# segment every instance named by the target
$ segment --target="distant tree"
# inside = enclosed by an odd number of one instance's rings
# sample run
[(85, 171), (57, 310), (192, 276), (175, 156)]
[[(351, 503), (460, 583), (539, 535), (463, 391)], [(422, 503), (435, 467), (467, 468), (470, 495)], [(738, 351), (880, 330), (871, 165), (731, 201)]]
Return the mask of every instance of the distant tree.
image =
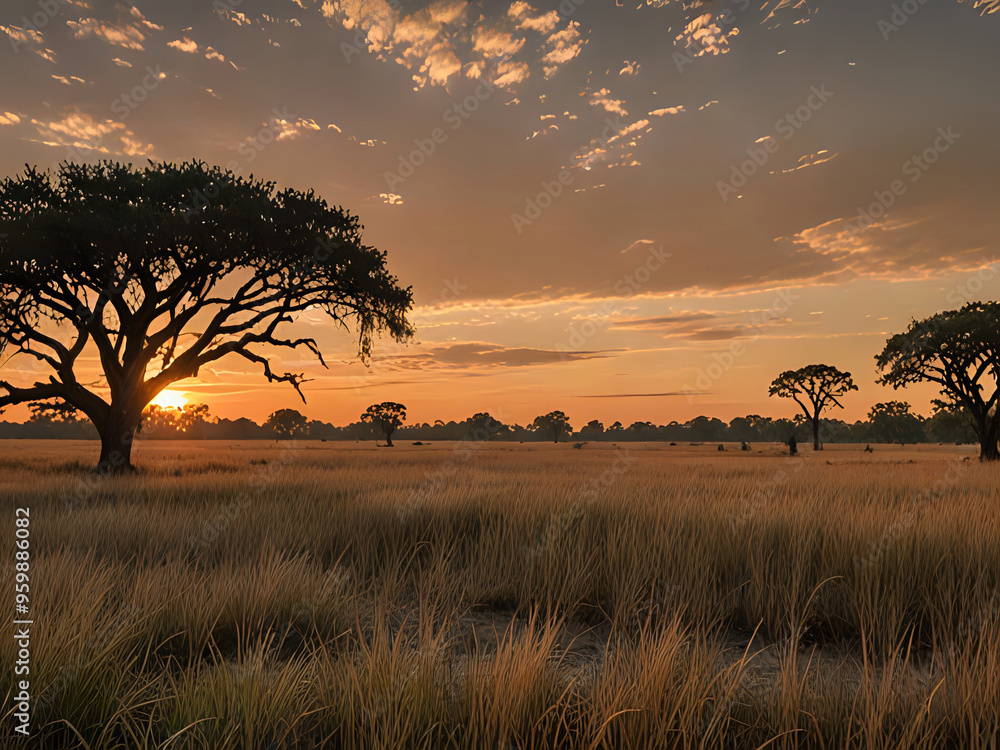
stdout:
[[(29, 402), (59, 400), (70, 404), (91, 419), (102, 439), (98, 470), (113, 473), (130, 471), (132, 440), (146, 406), (168, 385), (190, 377), (229, 354), (260, 367), (267, 381), (288, 383), (302, 395), (303, 374), (273, 372), (266, 354), (273, 348), (306, 349), (324, 362), (314, 339), (287, 337), (281, 329), (306, 310), (322, 313), (339, 326), (353, 324), (359, 333), (359, 356), (366, 360), (376, 333), (385, 330), (398, 341), (410, 337), (411, 328), (405, 317), (412, 305), (412, 293), (387, 272), (385, 254), (363, 243), (359, 219), (310, 192), (287, 189), (198, 163), (152, 164), (142, 169), (108, 162), (95, 165), (63, 163), (55, 174), (29, 167), (22, 176), (0, 180), (0, 352), (33, 359), (52, 373), (29, 387), (0, 380), (0, 408)], [(96, 354), (103, 376), (99, 391), (82, 380), (81, 361)]]
[(824, 411), (833, 406), (843, 408), (839, 399), (848, 392), (858, 390), (850, 373), (841, 371), (835, 367), (822, 364), (817, 364), (804, 367), (798, 370), (791, 370), (781, 373), (772, 383), (769, 390), (769, 395), (784, 398), (792, 398), (801, 407), (804, 414), (811, 424), (813, 433), (814, 451), (822, 450), (819, 435), (820, 419)]
[(608, 427), (607, 432), (612, 433), (620, 433), (624, 431), (623, 425), (620, 421), (616, 421)]
[(898, 401), (875, 404), (870, 410), (868, 416), (872, 433), (877, 440), (891, 443), (896, 442), (914, 443), (920, 441), (924, 436), (922, 420), (910, 411), (911, 407), (909, 403)]
[(559, 438), (563, 433), (572, 433), (572, 428), (567, 416), (561, 411), (555, 411), (535, 418), (531, 426), (533, 430), (540, 431), (547, 431), (553, 435), (554, 442), (558, 443)]
[(402, 404), (391, 402), (383, 402), (369, 406), (365, 413), (361, 415), (361, 421), (372, 425), (386, 436), (387, 446), (393, 447), (391, 436), (395, 430), (405, 422), (406, 416), (406, 407)]
[(913, 321), (906, 331), (890, 338), (876, 360), (879, 371), (883, 373), (878, 382), (896, 389), (918, 382), (932, 382), (938, 385), (947, 402), (959, 405), (969, 412), (980, 443), (980, 461), (1000, 461), (1000, 409), (996, 409), (1000, 398), (1000, 302), (975, 302), (966, 305), (959, 310), (943, 312), (921, 321)]
[(968, 443), (973, 443), (978, 441), (974, 418), (968, 410), (960, 404), (942, 399), (934, 399), (933, 404), (932, 416), (926, 421), (926, 430), (937, 440), (944, 442), (952, 442), (957, 444)]
[(470, 434), (473, 440), (489, 441), (492, 437), (509, 432), (509, 428), (494, 418), (487, 411), (473, 415), (469, 420)]
[(59, 424), (74, 424), (80, 421), (80, 412), (73, 406), (64, 401), (48, 402), (32, 402), (28, 406), (30, 413), (29, 422), (34, 423)]
[(580, 431), (580, 436), (583, 437), (595, 438), (604, 434), (604, 426), (599, 420), (592, 420), (583, 427)]
[(276, 435), (276, 439), (292, 439), (303, 437), (307, 434), (308, 419), (295, 409), (282, 409), (272, 413), (264, 422), (264, 426), (269, 429)]
[(210, 418), (209, 407), (205, 404), (188, 404), (181, 408), (162, 407), (153, 403), (143, 411), (143, 419), (136, 431), (152, 435), (164, 435), (164, 433), (187, 433), (197, 426), (207, 423)]

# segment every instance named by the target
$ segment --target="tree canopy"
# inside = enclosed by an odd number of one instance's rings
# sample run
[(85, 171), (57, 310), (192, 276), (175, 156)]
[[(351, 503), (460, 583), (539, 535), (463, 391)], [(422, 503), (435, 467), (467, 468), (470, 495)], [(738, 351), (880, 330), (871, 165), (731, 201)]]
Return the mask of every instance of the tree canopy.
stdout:
[[(28, 167), (22, 175), (0, 181), (0, 352), (31, 358), (49, 372), (47, 379), (26, 386), (0, 380), (0, 408), (35, 401), (61, 401), (86, 414), (102, 437), (101, 469), (115, 471), (131, 468), (131, 441), (145, 407), (161, 390), (230, 354), (260, 368), (267, 381), (288, 383), (302, 395), (305, 374), (273, 371), (267, 353), (271, 348), (306, 349), (326, 366), (315, 339), (290, 335), (285, 326), (306, 309), (324, 314), (335, 324), (358, 331), (360, 358), (368, 358), (376, 333), (384, 331), (401, 342), (413, 333), (406, 318), (413, 296), (387, 271), (385, 253), (363, 243), (359, 218), (317, 196), (195, 162), (181, 164), (151, 163), (146, 167), (106, 162), (95, 165), (63, 163), (55, 173)], [(81, 380), (79, 366), (85, 351), (98, 355), (104, 379), (97, 387)]]
[(306, 417), (296, 410), (287, 408), (278, 410), (269, 415), (263, 425), (275, 433), (276, 439), (292, 439), (306, 436), (308, 432), (308, 421)]
[(387, 446), (392, 447), (393, 445), (391, 437), (394, 431), (406, 421), (406, 408), (403, 404), (392, 402), (384, 402), (371, 405), (360, 417), (361, 421), (374, 425), (386, 436)]
[(920, 321), (912, 321), (907, 330), (888, 339), (882, 352), (875, 357), (881, 376), (878, 382), (896, 389), (920, 382), (937, 383), (945, 400), (965, 409), (971, 417), (980, 441), (982, 460), (1000, 460), (1000, 411), (997, 407), (1000, 391), (1000, 302), (973, 302), (957, 310), (942, 312)]
[(558, 443), (559, 437), (564, 433), (572, 433), (572, 428), (568, 418), (563, 411), (554, 411), (545, 415), (539, 416), (534, 419), (531, 427), (536, 430), (546, 430), (553, 434), (554, 442)]

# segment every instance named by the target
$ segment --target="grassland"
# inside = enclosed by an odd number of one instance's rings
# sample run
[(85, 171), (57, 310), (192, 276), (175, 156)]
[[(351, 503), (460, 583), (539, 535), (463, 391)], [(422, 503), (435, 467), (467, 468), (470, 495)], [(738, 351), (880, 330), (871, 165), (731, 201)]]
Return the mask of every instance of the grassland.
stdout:
[[(972, 451), (955, 447), (839, 448), (791, 460), (775, 445), (751, 453), (687, 446), (435, 445), (375, 449), (371, 444), (143, 443), (134, 456), (142, 472), (135, 477), (96, 479), (87, 474), (94, 444), (6, 442), (0, 472), (5, 560), (12, 560), (15, 505), (31, 508), (33, 739), (17, 747), (335, 748), (997, 748), (1000, 703), (1000, 468), (965, 459)], [(6, 692), (3, 736), (12, 722), (14, 644), (0, 640), (0, 692)], [(13, 600), (14, 566), (5, 565), (2, 590)]]

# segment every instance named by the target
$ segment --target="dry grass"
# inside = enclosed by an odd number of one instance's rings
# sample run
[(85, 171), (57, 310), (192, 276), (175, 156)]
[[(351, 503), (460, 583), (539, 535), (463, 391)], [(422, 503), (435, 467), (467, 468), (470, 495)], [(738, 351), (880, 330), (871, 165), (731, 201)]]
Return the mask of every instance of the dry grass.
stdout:
[[(147, 443), (136, 452), (144, 471), (134, 478), (91, 480), (85, 471), (92, 444), (10, 443), (0, 479), (5, 504), (31, 507), (34, 741), (18, 747), (167, 748), (369, 747), (374, 748), (942, 748), (996, 748), (1000, 712), (1000, 469), (964, 460), (962, 449), (917, 447), (864, 455), (856, 447), (790, 460), (775, 447), (750, 455), (704, 447), (630, 446), (624, 454), (609, 446), (493, 445), (463, 452), (445, 444), (389, 450), (354, 444), (229, 445)], [(11, 706), (13, 643), (2, 640), (0, 686)], [(13, 569), (3, 570), (3, 591), (13, 592)], [(7, 512), (3, 538), (13, 540), (13, 513)]]

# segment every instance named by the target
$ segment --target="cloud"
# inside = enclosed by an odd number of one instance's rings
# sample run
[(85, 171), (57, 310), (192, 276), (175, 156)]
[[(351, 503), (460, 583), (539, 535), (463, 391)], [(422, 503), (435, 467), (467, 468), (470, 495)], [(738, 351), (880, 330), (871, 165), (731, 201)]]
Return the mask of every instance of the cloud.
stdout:
[(654, 110), (648, 113), (651, 116), (661, 117), (667, 115), (683, 113), (686, 109), (682, 106), (663, 108)]
[[(419, 10), (406, 13), (395, 3), (378, 0), (324, 0), (320, 11), (330, 22), (339, 22), (347, 29), (363, 33), (369, 51), (381, 59), (402, 65), (411, 71), (415, 89), (446, 85), (457, 75), (487, 80), (500, 87), (511, 88), (529, 78), (533, 65), (540, 64), (546, 77), (550, 77), (561, 65), (577, 56), (583, 44), (578, 23), (571, 21), (559, 31), (559, 13), (554, 11), (535, 15), (535, 9), (521, 0), (512, 3), (504, 13), (487, 17), (479, 5), (463, 0), (438, 0)], [(526, 34), (541, 36), (541, 58), (514, 59), (515, 55), (523, 54), (527, 44)], [(348, 50), (355, 50), (354, 44), (347, 44)]]
[(633, 76), (637, 75), (641, 66), (637, 61), (630, 61), (626, 60), (622, 62), (624, 66), (619, 70), (619, 76)]
[(613, 328), (641, 330), (672, 328), (708, 320), (714, 320), (718, 317), (715, 313), (703, 312), (691, 312), (676, 315), (624, 320), (612, 323)]
[(706, 55), (718, 56), (728, 53), (731, 48), (729, 39), (739, 34), (738, 28), (733, 28), (725, 32), (715, 21), (712, 13), (704, 13), (688, 23), (682, 32), (675, 37), (675, 45), (682, 47), (691, 57), (700, 57)]
[(599, 90), (591, 93), (589, 97), (589, 103), (593, 106), (601, 106), (605, 111), (625, 117), (629, 114), (624, 107), (624, 101), (611, 98), (611, 91), (605, 87)]
[(169, 42), (167, 46), (188, 53), (197, 53), (199, 48), (197, 43), (185, 36), (182, 40), (176, 40)]
[(524, 0), (517, 0), (508, 8), (507, 15), (517, 23), (517, 28), (534, 31), (544, 34), (549, 34), (558, 26), (560, 19), (559, 12), (554, 10), (535, 16), (529, 15), (538, 11)]
[(167, 46), (178, 50), (185, 53), (196, 54), (202, 53), (206, 59), (219, 61), (224, 63), (229, 61), (238, 71), (240, 68), (226, 59), (226, 57), (210, 46), (201, 49), (198, 44), (186, 36), (181, 39), (169, 42)]
[(87, 114), (78, 112), (72, 112), (59, 119), (49, 121), (31, 120), (31, 124), (35, 127), (43, 145), (88, 151), (103, 154), (113, 154), (133, 156), (144, 156), (150, 154), (154, 147), (150, 144), (144, 144), (136, 139), (134, 134), (124, 124), (110, 119), (99, 121)]
[(549, 50), (542, 59), (545, 78), (551, 78), (560, 67), (577, 57), (580, 53), (585, 43), (579, 31), (580, 23), (570, 20), (567, 27), (562, 30), (551, 35), (546, 42)]
[(16, 26), (9, 26), (0, 25), (0, 31), (8, 36), (16, 53), (22, 46), (27, 48), (52, 63), (56, 63), (56, 52), (43, 46), (44, 40), (43, 35), (38, 31), (28, 28), (23, 28)]
[(537, 366), (573, 361), (582, 361), (613, 356), (612, 350), (578, 351), (569, 352), (522, 347), (511, 348), (489, 343), (469, 342), (438, 346), (421, 353), (387, 357), (379, 361), (380, 365), (405, 369), (452, 369), (459, 368), (486, 369)]
[(69, 86), (75, 84), (73, 83), (85, 84), (88, 82), (80, 77), (74, 76), (69, 76), (69, 77), (58, 75), (51, 75), (51, 79), (52, 78), (59, 82)]
[(601, 399), (634, 398), (652, 398), (667, 397), (688, 396), (689, 392), (682, 392), (645, 393), (638, 394), (634, 393), (612, 394), (586, 395), (577, 396), (578, 398)]
[(163, 27), (148, 21), (136, 7), (131, 6), (125, 18), (113, 23), (109, 23), (93, 18), (82, 18), (78, 21), (67, 20), (66, 25), (72, 29), (75, 38), (80, 39), (94, 37), (111, 45), (133, 50), (144, 50), (144, 43), (149, 31), (162, 31)]
[(15, 125), (21, 123), (21, 118), (16, 114), (9, 112), (0, 113), (0, 126), (11, 125)]

